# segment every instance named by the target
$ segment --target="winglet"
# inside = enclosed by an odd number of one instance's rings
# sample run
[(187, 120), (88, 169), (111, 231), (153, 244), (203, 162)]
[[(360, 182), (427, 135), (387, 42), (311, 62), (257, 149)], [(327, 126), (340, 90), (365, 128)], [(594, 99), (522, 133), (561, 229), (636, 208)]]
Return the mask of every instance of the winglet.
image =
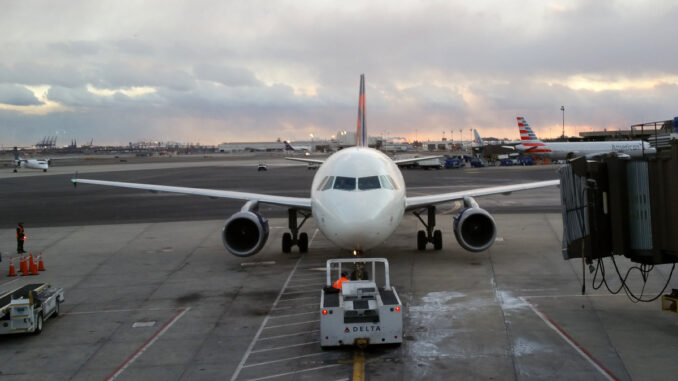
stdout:
[(356, 146), (368, 146), (367, 137), (365, 119), (365, 83), (364, 74), (361, 74), (360, 78), (359, 99), (359, 105), (357, 122), (356, 141)]

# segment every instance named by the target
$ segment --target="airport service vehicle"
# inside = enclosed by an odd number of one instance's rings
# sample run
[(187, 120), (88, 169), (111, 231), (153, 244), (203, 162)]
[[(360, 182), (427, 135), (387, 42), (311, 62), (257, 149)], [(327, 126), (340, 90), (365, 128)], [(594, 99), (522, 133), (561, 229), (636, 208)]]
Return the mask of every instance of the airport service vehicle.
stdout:
[(553, 160), (572, 159), (577, 157), (584, 156), (589, 159), (593, 159), (600, 156), (613, 153), (620, 157), (641, 157), (647, 154), (656, 154), (656, 149), (651, 147), (649, 143), (641, 141), (611, 141), (589, 142), (542, 142), (536, 135), (526, 121), (524, 117), (517, 117), (518, 127), (521, 139), (521, 143), (515, 146), (515, 149), (526, 154), (543, 156)]
[(370, 250), (388, 239), (398, 227), (406, 212), (410, 212), (419, 218), (426, 229), (417, 231), (417, 247), (423, 251), (430, 242), (436, 250), (442, 249), (442, 231), (436, 228), (436, 206), (463, 199), (465, 205), (454, 221), (454, 234), (463, 249), (475, 252), (482, 251), (492, 246), (496, 236), (496, 227), (493, 217), (476, 203), (473, 197), (494, 194), (507, 194), (517, 191), (557, 185), (560, 180), (554, 180), (496, 186), (425, 195), (406, 195), (406, 186), (398, 165), (439, 157), (433, 156), (393, 160), (378, 150), (369, 148), (365, 123), (365, 82), (362, 74), (360, 84), (356, 146), (342, 149), (323, 160), (308, 157), (287, 159), (320, 165), (312, 180), (309, 197), (295, 197), (237, 191), (132, 183), (74, 178), (73, 184), (90, 184), (148, 190), (152, 192), (169, 192), (218, 198), (244, 200), (244, 206), (226, 220), (221, 236), (225, 248), (234, 256), (245, 257), (258, 253), (266, 244), (269, 234), (268, 220), (259, 212), (259, 205), (266, 204), (288, 208), (288, 231), (282, 235), (282, 252), (289, 253), (295, 244), (301, 253), (308, 251), (309, 235), (300, 230), (306, 220), (312, 216), (323, 235), (338, 247), (358, 254)]
[(257, 169), (257, 171), (266, 171), (267, 169), (267, 165), (262, 163), (259, 163)]
[(13, 154), (14, 152), (14, 161), (13, 159), (14, 168), (13, 172), (18, 172), (18, 168), (36, 169), (40, 169), (46, 172), (49, 166), (50, 160), (27, 159), (20, 157), (17, 147), (14, 147)]
[[(390, 285), (389, 264), (385, 258), (349, 258), (347, 259), (329, 259), (326, 264), (326, 285), (321, 292), (320, 312), (320, 338), (321, 348), (346, 345), (357, 345), (363, 347), (370, 344), (402, 344), (403, 315), (402, 304), (395, 289)], [(353, 273), (361, 272), (373, 278), (369, 279), (343, 281), (341, 290), (333, 289), (332, 284), (332, 276), (337, 280), (342, 272), (342, 264), (352, 264)], [(377, 273), (377, 264), (381, 264), (382, 273)], [(383, 282), (379, 287), (376, 281), (378, 276)]]
[(419, 167), (427, 170), (430, 169), (436, 169), (438, 170), (443, 168), (443, 165), (438, 157), (419, 161), (418, 160), (417, 164)]
[(464, 166), (465, 166), (465, 164), (461, 158), (455, 156), (453, 157), (449, 157), (449, 156), (445, 158), (445, 160), (444, 167), (448, 169), (451, 168), (460, 168)]
[(52, 288), (48, 283), (35, 283), (26, 285), (0, 296), (0, 334), (29, 333), (33, 333), (37, 334), (41, 333), (45, 321), (51, 317), (56, 317), (59, 313), (60, 305), (64, 300), (63, 288)]

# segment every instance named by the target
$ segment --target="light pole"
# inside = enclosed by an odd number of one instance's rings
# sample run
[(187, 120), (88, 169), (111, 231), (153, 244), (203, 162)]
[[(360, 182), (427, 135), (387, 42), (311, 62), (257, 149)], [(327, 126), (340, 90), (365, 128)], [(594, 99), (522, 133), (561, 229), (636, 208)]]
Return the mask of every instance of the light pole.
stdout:
[(564, 106), (561, 106), (562, 116), (562, 139), (565, 140), (564, 129), (564, 113), (565, 109)]

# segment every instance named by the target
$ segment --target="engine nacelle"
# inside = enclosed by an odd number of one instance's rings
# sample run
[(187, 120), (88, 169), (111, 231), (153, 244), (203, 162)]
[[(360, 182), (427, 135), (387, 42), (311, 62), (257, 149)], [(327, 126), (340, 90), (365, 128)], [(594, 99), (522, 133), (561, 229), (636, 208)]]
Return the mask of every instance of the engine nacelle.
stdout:
[(483, 209), (478, 207), (471, 207), (463, 210), (460, 213), (454, 220), (454, 225), (453, 229), (458, 243), (465, 249), (469, 251), (476, 252), (484, 251), (492, 245), (496, 237), (496, 226), (493, 218), (490, 213)]
[(259, 252), (263, 247), (267, 240), (269, 232), (269, 228), (268, 221), (256, 212), (250, 211), (240, 211), (231, 216), (226, 222), (223, 229), (222, 236), (223, 243), (226, 249), (235, 256), (244, 257), (253, 255)]

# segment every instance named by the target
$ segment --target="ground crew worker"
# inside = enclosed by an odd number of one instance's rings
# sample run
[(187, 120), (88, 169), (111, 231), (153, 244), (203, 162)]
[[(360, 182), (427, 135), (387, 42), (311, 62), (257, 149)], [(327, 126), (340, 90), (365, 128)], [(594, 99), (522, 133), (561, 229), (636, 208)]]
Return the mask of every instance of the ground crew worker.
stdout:
[(24, 249), (23, 248), (24, 242), (26, 239), (26, 237), (24, 233), (24, 229), (23, 224), (19, 222), (16, 229), (17, 247), (17, 252), (18, 254), (25, 253)]
[(342, 283), (345, 281), (349, 281), (348, 277), (347, 279), (347, 273), (342, 271), (341, 276), (338, 280), (334, 282), (333, 287), (336, 289), (341, 290), (342, 288)]

